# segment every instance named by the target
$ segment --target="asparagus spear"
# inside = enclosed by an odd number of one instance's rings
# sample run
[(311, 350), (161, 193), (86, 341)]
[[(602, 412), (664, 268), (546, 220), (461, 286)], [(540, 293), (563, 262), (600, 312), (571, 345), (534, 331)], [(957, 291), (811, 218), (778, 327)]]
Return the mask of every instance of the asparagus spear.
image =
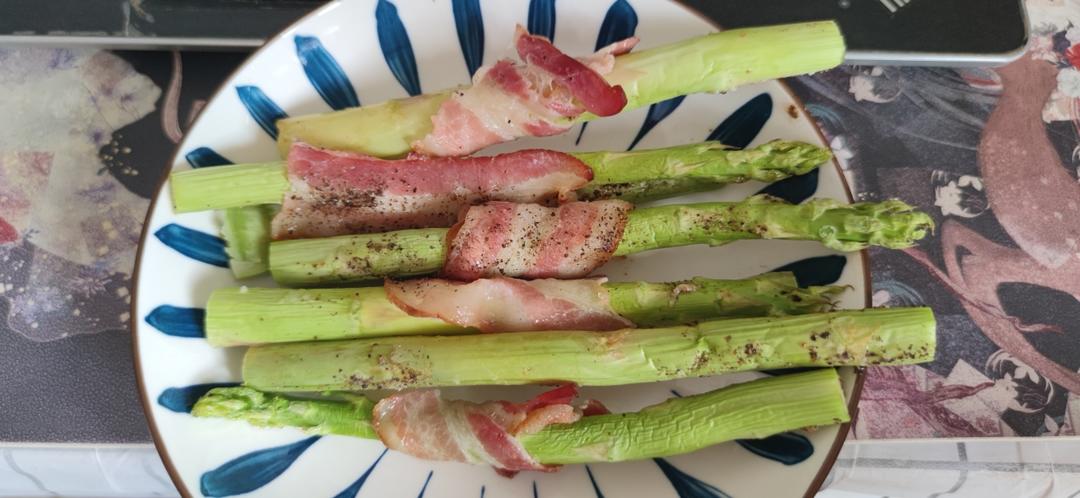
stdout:
[[(223, 218), (222, 235), (226, 243), (226, 252), (229, 257), (229, 267), (236, 278), (245, 278), (261, 274), (268, 270), (268, 252), (270, 240), (270, 222), (277, 210), (275, 205), (255, 205), (232, 208), (224, 210)], [(205, 168), (210, 171), (215, 168)]]
[[(728, 91), (743, 84), (816, 72), (834, 67), (842, 62), (845, 51), (843, 37), (834, 21), (806, 23), (730, 30), (689, 39), (680, 42), (622, 55), (616, 58), (614, 70), (603, 77), (610, 83), (622, 86), (628, 99), (626, 111), (686, 94)], [(395, 157), (409, 152), (411, 143), (427, 135), (432, 129), (431, 118), (453, 90), (329, 113), (281, 119), (277, 122), (279, 150), (284, 157), (293, 141), (300, 141), (317, 146), (338, 150), (357, 151), (381, 157)], [(583, 121), (596, 117), (587, 114), (577, 119)]]
[[(744, 150), (732, 149), (717, 142), (709, 142), (633, 152), (597, 152), (571, 153), (593, 169), (594, 180), (577, 193), (584, 200), (620, 198), (633, 202), (638, 202), (716, 188), (722, 185), (753, 180), (772, 182), (808, 172), (831, 158), (829, 150), (811, 144), (791, 141), (773, 141), (753, 148)], [(172, 173), (170, 180), (174, 209), (181, 212), (281, 203), (289, 187), (284, 161), (193, 169)]]
[[(244, 288), (219, 288), (210, 295), (205, 323), (206, 337), (210, 344), (220, 347), (285, 342), (365, 338), (385, 336), (475, 333), (473, 329), (456, 326), (440, 319), (411, 316), (389, 300), (381, 287), (329, 289)], [(766, 273), (744, 280), (720, 280), (700, 278), (670, 283), (635, 282), (604, 283), (612, 310), (639, 325), (646, 327), (692, 323), (714, 318), (801, 314), (825, 311), (831, 308), (833, 300), (845, 288), (834, 286), (799, 289), (792, 272)]]
[[(761, 438), (777, 433), (809, 427), (848, 422), (849, 417), (838, 377), (834, 369), (822, 369), (809, 372), (767, 378), (734, 385), (698, 395), (670, 399), (633, 413), (588, 416), (570, 424), (551, 425), (534, 434), (516, 436), (526, 451), (542, 464), (561, 464), (621, 461), (665, 456), (689, 452), (734, 439)], [(248, 387), (214, 388), (196, 403), (192, 412), (194, 416), (242, 420), (260, 427), (294, 427), (312, 434), (349, 436), (372, 439), (378, 438), (371, 425), (371, 402), (360, 395), (343, 401), (305, 399), (261, 392)]]
[[(735, 240), (759, 238), (770, 239), (818, 240), (830, 248), (843, 251), (856, 251), (872, 245), (893, 248), (906, 248), (923, 238), (933, 226), (932, 218), (897, 200), (847, 205), (831, 199), (814, 199), (799, 205), (793, 205), (772, 197), (760, 195), (738, 202), (720, 202), (645, 208), (632, 211), (615, 255), (622, 256), (653, 249), (698, 244), (721, 245)], [(356, 282), (392, 276), (420, 275), (439, 271), (446, 257), (446, 237), (449, 230), (442, 228), (429, 228), (382, 233), (272, 242), (270, 249), (270, 269), (276, 282), (287, 285)]]
[(773, 318), (748, 318), (705, 322), (692, 326), (646, 329), (627, 329), (611, 332), (530, 332), (452, 336), (411, 336), (390, 338), (265, 345), (249, 348), (243, 362), (244, 383), (254, 388), (272, 391), (306, 391), (387, 389), (488, 384), (511, 385), (559, 380), (584, 385), (617, 385), (713, 375), (726, 372), (795, 367), (889, 365), (914, 363), (932, 360), (935, 346), (935, 320), (929, 308), (901, 308), (835, 312)]
[(262, 392), (248, 387), (221, 387), (212, 389), (200, 398), (193, 407), (192, 414), (197, 417), (222, 418), (244, 421), (258, 427), (296, 427), (313, 434), (328, 435), (333, 434), (375, 439), (377, 435), (371, 425), (373, 402), (365, 396), (349, 393), (336, 393), (319, 398), (302, 398)]

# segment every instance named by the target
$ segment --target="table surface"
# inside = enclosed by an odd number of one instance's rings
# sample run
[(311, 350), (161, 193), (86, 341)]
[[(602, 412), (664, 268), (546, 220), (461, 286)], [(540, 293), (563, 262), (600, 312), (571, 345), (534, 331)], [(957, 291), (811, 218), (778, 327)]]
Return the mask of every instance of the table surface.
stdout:
[[(1060, 0), (1028, 0), (1033, 29), (1030, 55), (999, 70), (975, 69), (849, 67), (788, 81), (822, 128), (861, 201), (900, 197), (935, 216), (939, 229), (917, 247), (906, 251), (871, 251), (875, 306), (929, 305), (939, 317), (937, 360), (921, 367), (870, 369), (852, 436), (859, 440), (1077, 435), (1080, 394), (1080, 171), (1080, 30), (1080, 7)], [(128, 288), (140, 226), (154, 186), (167, 167), (175, 144), (212, 91), (243, 58), (241, 54), (123, 52), (53, 49), (0, 49), (0, 105), (10, 126), (0, 127), (0, 318), (0, 379), (0, 444), (81, 443), (86, 445), (149, 442), (135, 387), (130, 355)]]
[[(677, 0), (689, 8), (719, 21), (726, 28), (831, 19), (837, 20), (846, 37), (848, 61), (905, 63), (947, 60), (968, 64), (1001, 64), (1015, 57), (1026, 39), (1021, 0), (948, 0), (936, 1), (884, 0), (852, 1), (822, 0), (771, 0), (766, 3), (755, 0)], [(92, 46), (114, 48), (184, 49), (256, 47), (298, 18), (323, 5), (327, 0), (30, 0), (5, 0), (5, 15), (0, 17), (0, 44), (49, 44), (53, 46)], [(978, 9), (978, 17), (968, 14)]]

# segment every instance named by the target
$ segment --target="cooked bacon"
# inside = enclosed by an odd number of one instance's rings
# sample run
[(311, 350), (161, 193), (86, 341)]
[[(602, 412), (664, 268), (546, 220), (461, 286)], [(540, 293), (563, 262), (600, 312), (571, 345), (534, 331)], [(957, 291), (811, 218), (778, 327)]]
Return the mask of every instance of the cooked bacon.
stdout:
[(465, 155), (494, 144), (526, 136), (548, 136), (564, 132), (571, 126), (572, 119), (588, 111), (600, 116), (608, 116), (620, 112), (628, 100), (622, 87), (609, 85), (603, 76), (614, 68), (614, 57), (630, 50), (638, 41), (632, 37), (616, 42), (586, 57), (575, 59), (561, 52), (543, 37), (529, 34), (519, 25), (513, 42), (522, 64), (505, 58), (490, 66), (481, 67), (474, 75), (472, 87), (457, 91), (443, 103), (432, 118), (433, 128), (430, 133), (412, 144), (414, 151), (433, 156)]
[(533, 149), (486, 157), (438, 158), (415, 156), (399, 160), (385, 160), (365, 155), (324, 150), (300, 143), (292, 145), (288, 159), (288, 177), (290, 185), (281, 210), (274, 218), (272, 235), (275, 240), (376, 232), (423, 227), (447, 227), (453, 224), (462, 208), (486, 200), (547, 203), (572, 197), (574, 191), (592, 180), (592, 170), (585, 164), (567, 153)]
[(611, 308), (607, 291), (603, 286), (604, 278), (569, 280), (544, 279), (528, 281), (504, 277), (497, 277), (465, 283), (440, 279), (421, 279), (402, 281), (386, 281), (385, 288), (388, 298), (400, 308), (413, 316), (435, 317), (463, 327), (473, 327), (485, 332), (503, 332), (557, 330), (580, 330), (603, 331), (634, 327), (633, 323), (619, 315)]
[(532, 278), (582, 278), (609, 260), (618, 246), (632, 205), (618, 199), (591, 202), (573, 202), (554, 208), (539, 205), (496, 202), (470, 207), (460, 221), (452, 228), (448, 237), (448, 253), (442, 274), (448, 278), (466, 281), (484, 277), (505, 276)]
[(602, 75), (610, 73), (614, 68), (615, 57), (630, 52), (640, 40), (636, 37), (630, 37), (619, 41), (614, 42), (587, 56), (579, 57), (578, 60), (597, 73)]
[(599, 116), (610, 116), (618, 113), (627, 103), (626, 94), (620, 86), (611, 86), (595, 71), (581, 62), (561, 52), (546, 38), (527, 33), (518, 25), (515, 43), (518, 54), (526, 64), (533, 64), (553, 75), (558, 83), (569, 89), (574, 98), (583, 105), (585, 109)]
[(525, 450), (515, 436), (537, 432), (552, 424), (577, 422), (582, 416), (580, 411), (569, 404), (578, 394), (574, 385), (564, 385), (542, 394), (527, 402), (518, 404), (502, 401), (485, 402), (481, 404), (459, 400), (442, 400), (439, 390), (421, 390), (392, 395), (378, 402), (373, 411), (373, 425), (379, 437), (387, 447), (421, 458), (491, 465), (506, 476), (522, 470), (555, 471), (560, 467), (540, 464)]

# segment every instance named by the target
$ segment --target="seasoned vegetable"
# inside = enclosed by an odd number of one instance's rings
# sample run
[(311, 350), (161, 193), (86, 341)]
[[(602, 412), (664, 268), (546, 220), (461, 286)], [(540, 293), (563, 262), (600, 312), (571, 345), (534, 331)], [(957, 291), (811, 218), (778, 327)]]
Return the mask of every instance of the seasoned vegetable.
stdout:
[(897, 308), (831, 312), (786, 317), (752, 318), (711, 321), (692, 326), (598, 332), (564, 331), (445, 336), (420, 336), (266, 345), (249, 348), (244, 358), (243, 375), (245, 385), (269, 391), (304, 391), (388, 389), (496, 384), (511, 385), (559, 380), (584, 385), (616, 385), (705, 376), (737, 371), (818, 366), (853, 366), (910, 364), (932, 360), (936, 341), (934, 316), (928, 308)]
[[(589, 152), (569, 153), (592, 169), (593, 181), (576, 192), (581, 200), (617, 198), (638, 202), (716, 188), (723, 185), (751, 180), (773, 182), (809, 172), (831, 158), (829, 150), (807, 143), (777, 140), (744, 150), (733, 149), (716, 142), (707, 142), (648, 150), (624, 152)], [(280, 204), (289, 189), (286, 162), (252, 163), (177, 171), (169, 179), (174, 208), (179, 213), (205, 210), (268, 204)]]
[[(847, 422), (849, 417), (838, 376), (833, 368), (767, 378), (734, 385), (698, 395), (674, 398), (632, 413), (590, 415), (568, 424), (552, 424), (535, 433), (517, 435), (516, 439), (532, 458), (545, 465), (597, 462), (610, 462), (659, 457), (689, 452), (729, 440), (766, 437), (780, 432)], [(308, 399), (261, 392), (249, 387), (214, 388), (196, 403), (192, 412), (194, 416), (240, 420), (262, 427), (295, 427), (312, 434), (349, 436), (373, 439), (378, 436), (372, 425), (372, 403), (365, 397), (348, 394), (346, 398)]]
[[(383, 287), (330, 289), (223, 288), (215, 290), (209, 299), (205, 323), (207, 340), (216, 347), (270, 343), (363, 338), (389, 336), (473, 333), (477, 330), (438, 318), (411, 315), (389, 299)], [(638, 326), (647, 327), (695, 323), (704, 320), (726, 317), (776, 316), (828, 311), (833, 300), (844, 288), (833, 286), (798, 289), (793, 274), (782, 272), (765, 274), (743, 280), (721, 280), (700, 278), (670, 283), (638, 282), (604, 282), (600, 288), (611, 310)], [(490, 310), (489, 314), (518, 314), (536, 297), (525, 296), (519, 306)], [(534, 318), (544, 322), (563, 319), (564, 313)], [(462, 306), (488, 306), (486, 299)], [(489, 321), (497, 321), (500, 317), (480, 316)], [(574, 285), (575, 281), (559, 281)]]
[[(754, 196), (743, 201), (661, 206), (631, 211), (617, 246), (611, 255), (620, 256), (661, 248), (698, 244), (719, 245), (742, 239), (818, 240), (833, 250), (854, 251), (871, 246), (905, 248), (922, 239), (933, 227), (933, 219), (898, 200), (847, 205), (831, 199), (817, 199), (794, 205), (766, 196)], [(279, 283), (291, 286), (353, 282), (393, 277), (435, 273), (442, 269), (448, 258), (448, 245), (454, 245), (455, 239), (447, 240), (449, 229), (430, 228), (371, 234), (273, 242), (270, 249), (270, 271)], [(489, 254), (488, 259), (497, 259), (508, 266), (534, 268), (533, 262)], [(491, 235), (457, 232), (458, 241), (476, 243), (476, 238)], [(488, 224), (503, 230), (513, 229), (509, 224)], [(593, 228), (611, 228), (611, 223), (596, 223)], [(581, 275), (560, 274), (558, 278), (574, 278)], [(524, 276), (507, 271), (506, 276)], [(593, 251), (581, 255), (592, 257)]]

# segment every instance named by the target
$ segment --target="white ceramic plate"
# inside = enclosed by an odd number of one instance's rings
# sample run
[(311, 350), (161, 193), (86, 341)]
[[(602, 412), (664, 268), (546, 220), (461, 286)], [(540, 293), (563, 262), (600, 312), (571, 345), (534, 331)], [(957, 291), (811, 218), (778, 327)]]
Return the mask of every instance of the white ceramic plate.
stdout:
[[(238, 422), (194, 418), (185, 411), (208, 384), (238, 382), (242, 349), (214, 349), (199, 337), (202, 309), (212, 288), (239, 285), (224, 266), (217, 216), (211, 213), (173, 214), (168, 188), (161, 188), (146, 222), (138, 265), (133, 305), (136, 364), (146, 411), (158, 449), (177, 487), (186, 496), (222, 496), (246, 493), (262, 496), (319, 497), (651, 497), (797, 496), (813, 492), (826, 475), (847, 426), (777, 437), (765, 443), (724, 444), (684, 456), (615, 464), (573, 465), (553, 474), (523, 473), (509, 480), (487, 468), (419, 460), (383, 449), (379, 442), (341, 437), (310, 437), (292, 429), (257, 429)], [(210, 102), (178, 150), (174, 168), (276, 159), (273, 120), (281, 113), (296, 115), (407, 96), (409, 92), (434, 91), (469, 81), (469, 67), (510, 55), (510, 42), (515, 23), (554, 37), (555, 44), (570, 54), (587, 54), (610, 38), (637, 34), (644, 49), (716, 30), (711, 24), (678, 4), (659, 0), (582, 1), (526, 0), (359, 0), (330, 4), (281, 33), (240, 67)], [(774, 82), (745, 87), (724, 95), (696, 95), (650, 109), (640, 109), (574, 129), (564, 136), (519, 141), (484, 152), (539, 146), (565, 150), (625, 150), (647, 126), (636, 148), (651, 148), (700, 141), (710, 136), (745, 146), (780, 137), (822, 143), (813, 123), (783, 85)], [(669, 280), (700, 276), (723, 278), (746, 277), (809, 258), (798, 267), (805, 275), (850, 286), (841, 304), (854, 308), (866, 307), (866, 264), (862, 255), (835, 256), (816, 242), (746, 241), (715, 248), (695, 247), (659, 250), (611, 263), (601, 271), (616, 280)], [(635, 410), (678, 394), (697, 393), (764, 374), (740, 374), (712, 378), (586, 390), (582, 395), (599, 398), (615, 411)], [(827, 164), (818, 174), (785, 183), (785, 194), (850, 199), (838, 168)], [(448, 397), (526, 399), (540, 388), (448, 389)], [(666, 201), (738, 200), (763, 188), (762, 184), (748, 184)], [(841, 373), (850, 398), (860, 378), (848, 368)], [(459, 40), (458, 28), (484, 35)], [(246, 285), (274, 285), (267, 277)]]

